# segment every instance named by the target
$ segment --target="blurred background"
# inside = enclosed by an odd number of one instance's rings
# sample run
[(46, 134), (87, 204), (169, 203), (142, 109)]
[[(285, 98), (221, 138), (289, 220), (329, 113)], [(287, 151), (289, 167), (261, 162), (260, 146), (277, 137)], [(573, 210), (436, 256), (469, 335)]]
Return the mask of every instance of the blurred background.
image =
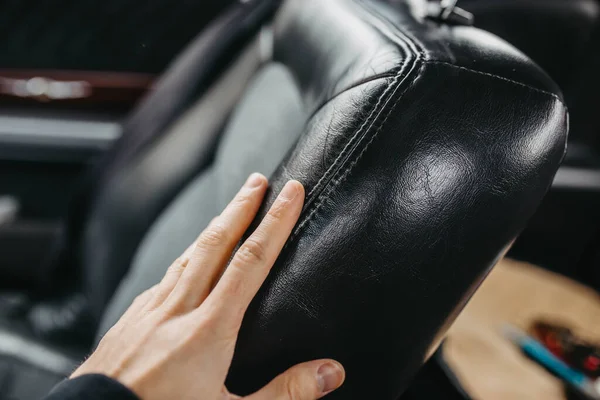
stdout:
[[(0, 285), (11, 288), (25, 285), (35, 272), (23, 271), (23, 265), (42, 265), (61, 231), (61, 219), (69, 212), (70, 200), (78, 188), (82, 174), (110, 150), (123, 134), (122, 122), (128, 119), (141, 99), (152, 93), (164, 72), (206, 28), (236, 0), (0, 0), (0, 277)], [(472, 23), (505, 39), (539, 64), (562, 89), (570, 112), (570, 135), (566, 157), (543, 204), (510, 250), (506, 261), (493, 273), (451, 331), (446, 358), (475, 398), (509, 398), (517, 392), (524, 398), (553, 398), (552, 390), (561, 380), (545, 380), (546, 371), (532, 373), (529, 389), (506, 392), (486, 381), (483, 376), (501, 376), (504, 387), (516, 378), (513, 372), (498, 372), (494, 361), (490, 370), (479, 367), (489, 360), (502, 359), (506, 353), (494, 343), (480, 340), (492, 326), (505, 322), (533, 327), (542, 341), (550, 333), (567, 343), (578, 342), (580, 330), (586, 344), (600, 342), (600, 307), (597, 295), (600, 285), (600, 73), (600, 0), (460, 0), (457, 5), (474, 16)], [(600, 375), (600, 352), (595, 344), (574, 363), (596, 363), (590, 354), (598, 356), (594, 374)], [(507, 303), (505, 295), (524, 284), (532, 296)], [(527, 375), (518, 359), (504, 369)], [(382, 0), (391, 4), (417, 0)], [(561, 387), (557, 399), (566, 397)], [(566, 339), (565, 328), (573, 335)]]
[[(174, 3), (166, 0), (0, 0), (0, 184), (6, 208), (18, 205), (20, 219), (47, 225), (64, 214), (74, 181), (84, 167), (110, 147), (120, 135), (120, 123), (189, 42), (234, 1), (230, 0), (179, 1)], [(532, 261), (599, 286), (600, 272), (591, 266), (600, 263), (600, 198), (600, 119), (597, 112), (600, 93), (600, 41), (599, 4), (597, 0), (461, 0), (458, 5), (474, 14), (474, 25), (498, 35), (517, 47), (543, 67), (562, 89), (570, 110), (570, 140), (564, 166), (559, 173), (552, 191), (527, 229), (511, 251), (515, 257)]]

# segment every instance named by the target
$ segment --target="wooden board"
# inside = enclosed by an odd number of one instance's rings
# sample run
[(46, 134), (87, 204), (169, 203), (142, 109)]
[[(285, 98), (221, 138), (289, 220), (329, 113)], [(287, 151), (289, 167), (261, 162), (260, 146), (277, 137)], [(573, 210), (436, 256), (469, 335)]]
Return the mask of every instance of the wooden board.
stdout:
[(568, 326), (579, 336), (596, 343), (600, 342), (600, 295), (593, 290), (573, 281), (530, 264), (505, 259), (499, 263), (474, 296), (451, 328), (444, 349), (444, 356), (469, 394), (476, 400), (514, 400), (527, 399), (562, 400), (566, 399), (561, 381), (551, 375), (541, 367), (521, 354), (517, 348), (502, 336), (501, 327), (508, 322), (527, 331), (536, 319)]

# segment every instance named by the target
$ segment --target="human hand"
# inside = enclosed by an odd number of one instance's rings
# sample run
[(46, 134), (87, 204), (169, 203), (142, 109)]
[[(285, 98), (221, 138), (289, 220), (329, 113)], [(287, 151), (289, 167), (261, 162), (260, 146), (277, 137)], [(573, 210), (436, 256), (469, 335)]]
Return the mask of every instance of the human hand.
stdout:
[[(72, 374), (71, 378), (86, 374), (99, 373), (120, 381), (144, 400), (162, 400), (168, 398), (198, 400), (229, 400), (242, 398), (228, 392), (224, 384), (231, 363), (238, 334), (245, 311), (265, 279), (299, 217), (304, 202), (304, 189), (298, 181), (289, 181), (259, 226), (242, 245), (227, 267), (232, 252), (257, 213), (267, 187), (266, 178), (259, 174), (253, 174), (220, 216), (216, 217), (194, 243), (170, 267), (160, 283), (138, 296), (119, 321), (106, 334), (93, 354)], [(294, 366), (257, 392), (244, 398), (248, 400), (311, 400), (320, 398), (341, 386), (345, 375), (342, 366), (333, 360), (316, 360)]]

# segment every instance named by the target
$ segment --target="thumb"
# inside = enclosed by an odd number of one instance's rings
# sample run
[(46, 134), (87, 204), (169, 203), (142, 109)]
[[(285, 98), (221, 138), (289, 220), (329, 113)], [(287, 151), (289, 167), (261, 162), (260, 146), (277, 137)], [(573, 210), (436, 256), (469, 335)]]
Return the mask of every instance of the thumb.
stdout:
[(341, 386), (345, 378), (345, 372), (342, 366), (338, 362), (331, 360), (316, 360), (296, 365), (289, 369), (277, 377), (259, 391), (245, 398), (247, 400), (314, 400), (319, 399)]

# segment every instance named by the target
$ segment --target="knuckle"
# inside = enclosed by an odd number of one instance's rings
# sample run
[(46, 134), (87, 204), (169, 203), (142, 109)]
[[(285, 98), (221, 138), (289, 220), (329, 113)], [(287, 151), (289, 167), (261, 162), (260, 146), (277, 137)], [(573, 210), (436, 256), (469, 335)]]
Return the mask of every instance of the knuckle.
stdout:
[[(229, 296), (233, 299), (237, 299), (243, 293), (244, 289), (244, 283), (243, 279), (235, 278), (237, 279), (230, 279), (225, 286), (224, 289), (228, 296)], [(236, 262), (231, 264), (229, 268), (235, 269), (239, 270), (242, 275), (244, 272), (244, 268), (240, 268), (239, 263), (240, 262)]]
[(167, 269), (166, 275), (167, 274), (179, 274), (185, 268), (185, 264), (184, 261), (179, 258)]
[(132, 304), (139, 305), (144, 303), (150, 300), (152, 297), (155, 291), (156, 291), (157, 285), (154, 285), (154, 286), (146, 290), (140, 294), (136, 296)]
[(230, 342), (234, 344), (237, 336), (237, 331), (225, 321), (218, 309), (214, 309), (199, 316), (195, 316), (192, 323), (195, 334), (211, 338), (218, 338), (218, 341), (225, 343)]
[(253, 264), (259, 264), (263, 263), (266, 259), (266, 253), (264, 244), (261, 241), (251, 237), (247, 239), (245, 243), (242, 245), (238, 251), (238, 255), (239, 259), (242, 263)]
[(180, 316), (186, 313), (186, 304), (184, 300), (180, 299), (173, 299), (158, 306), (157, 311), (158, 318), (163, 322)]
[(302, 400), (307, 392), (305, 388), (303, 388), (299, 381), (289, 374), (284, 380), (283, 385), (283, 390), (286, 396), (286, 400)]
[(280, 198), (274, 203), (270, 209), (267, 214), (269, 218), (276, 221), (281, 220), (283, 216), (284, 216), (290, 202), (290, 200)]
[(204, 249), (212, 247), (216, 247), (228, 242), (229, 238), (229, 234), (227, 230), (223, 226), (216, 224), (211, 224), (200, 236), (197, 241), (195, 247), (197, 249)]
[(251, 203), (253, 198), (252, 193), (239, 192), (234, 198), (232, 202), (232, 205), (240, 207), (244, 207)]
[(214, 331), (217, 323), (216, 315), (213, 313), (202, 313), (204, 314), (194, 316), (193, 326), (195, 329), (196, 333), (201, 333), (205, 334)]

